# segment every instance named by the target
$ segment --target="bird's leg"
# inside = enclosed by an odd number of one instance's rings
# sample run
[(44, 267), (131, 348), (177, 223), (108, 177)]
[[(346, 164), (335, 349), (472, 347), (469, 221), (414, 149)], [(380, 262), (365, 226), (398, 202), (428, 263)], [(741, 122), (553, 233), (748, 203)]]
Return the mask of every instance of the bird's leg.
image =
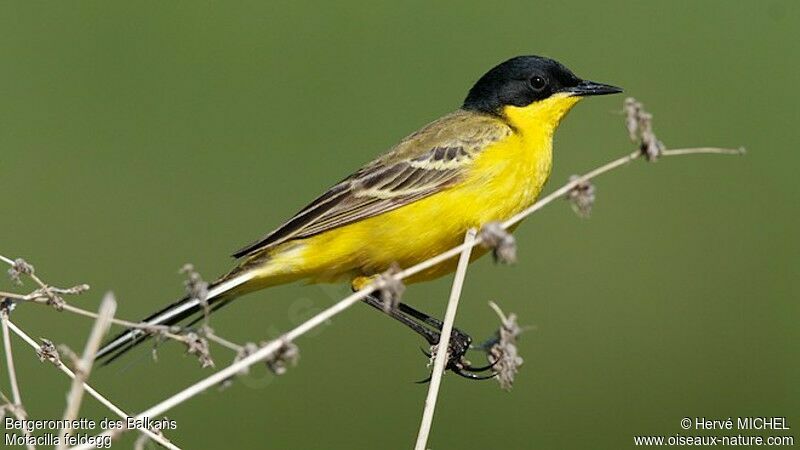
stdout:
[[(439, 344), (443, 322), (413, 308), (403, 303), (398, 303), (397, 307), (387, 311), (382, 300), (375, 293), (365, 297), (364, 302), (405, 325), (424, 338), (432, 346)], [(488, 375), (478, 375), (470, 372), (480, 372), (492, 369), (493, 364), (482, 367), (474, 367), (463, 357), (472, 347), (472, 337), (455, 327), (452, 329), (448, 352), (449, 356), (446, 368), (465, 378), (478, 380), (491, 378), (495, 375), (493, 371)], [(427, 382), (429, 378), (422, 381)]]
[(439, 333), (425, 326), (400, 310), (399, 305), (406, 306), (401, 303), (399, 304), (397, 309), (386, 310), (383, 301), (376, 296), (372, 294), (364, 298), (364, 302), (400, 322), (427, 340), (432, 345), (437, 345), (439, 338)]

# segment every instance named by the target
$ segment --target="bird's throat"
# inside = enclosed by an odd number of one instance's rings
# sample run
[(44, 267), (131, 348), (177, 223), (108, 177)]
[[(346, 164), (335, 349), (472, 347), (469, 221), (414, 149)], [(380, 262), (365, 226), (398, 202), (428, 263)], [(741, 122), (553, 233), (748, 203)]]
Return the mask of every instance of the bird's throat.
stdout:
[(563, 118), (582, 97), (565, 94), (556, 94), (548, 98), (523, 107), (511, 106), (506, 106), (503, 110), (504, 119), (519, 133), (531, 137), (541, 137), (547, 139), (551, 138)]

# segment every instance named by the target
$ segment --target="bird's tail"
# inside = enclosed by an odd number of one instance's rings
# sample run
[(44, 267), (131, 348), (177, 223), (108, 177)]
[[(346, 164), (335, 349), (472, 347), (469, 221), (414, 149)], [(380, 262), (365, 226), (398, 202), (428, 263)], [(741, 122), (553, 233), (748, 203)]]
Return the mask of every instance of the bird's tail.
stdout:
[[(239, 295), (235, 289), (252, 278), (251, 274), (243, 273), (231, 278), (225, 278), (210, 285), (208, 289), (208, 293), (205, 300), (205, 304), (198, 299), (186, 296), (144, 319), (140, 323), (144, 325), (155, 326), (159, 325), (168, 326), (176, 325), (190, 318), (190, 322), (185, 326), (190, 326), (204, 318), (207, 307), (209, 312), (213, 312), (229, 303)], [(104, 365), (108, 364), (143, 342), (153, 334), (142, 328), (129, 328), (106, 343), (97, 353), (96, 359)]]

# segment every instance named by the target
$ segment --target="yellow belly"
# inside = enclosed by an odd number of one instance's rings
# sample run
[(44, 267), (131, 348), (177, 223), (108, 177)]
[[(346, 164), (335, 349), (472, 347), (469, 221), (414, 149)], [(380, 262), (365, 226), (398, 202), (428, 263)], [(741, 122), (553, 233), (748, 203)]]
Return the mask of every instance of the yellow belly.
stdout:
[[(307, 279), (312, 282), (333, 281), (373, 275), (386, 270), (395, 263), (402, 267), (409, 267), (447, 250), (461, 243), (465, 233), (471, 227), (479, 228), (488, 222), (506, 219), (533, 203), (540, 192), (550, 173), (552, 158), (552, 136), (539, 136), (534, 139), (513, 133), (506, 139), (482, 151), (461, 183), (451, 188), (392, 211), (305, 239), (288, 242), (277, 247), (270, 255), (270, 262), (257, 274), (262, 286), (283, 283), (299, 279)], [(411, 283), (438, 277), (453, 271), (456, 262), (455, 258), (406, 281)], [(484, 254), (485, 250), (478, 248), (474, 254), (474, 259)]]

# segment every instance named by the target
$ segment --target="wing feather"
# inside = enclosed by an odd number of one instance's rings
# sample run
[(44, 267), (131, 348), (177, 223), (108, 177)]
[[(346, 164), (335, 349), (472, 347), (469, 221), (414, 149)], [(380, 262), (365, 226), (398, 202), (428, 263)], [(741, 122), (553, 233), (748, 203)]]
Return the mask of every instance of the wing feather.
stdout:
[(289, 240), (305, 238), (393, 210), (443, 190), (457, 182), (475, 158), (484, 148), (510, 134), (512, 130), (501, 121), (492, 117), (459, 111), (434, 122), (403, 140), (388, 153), (363, 167), (331, 188), (304, 208), (281, 226), (261, 239), (237, 251), (233, 256), (240, 257), (263, 251)]

